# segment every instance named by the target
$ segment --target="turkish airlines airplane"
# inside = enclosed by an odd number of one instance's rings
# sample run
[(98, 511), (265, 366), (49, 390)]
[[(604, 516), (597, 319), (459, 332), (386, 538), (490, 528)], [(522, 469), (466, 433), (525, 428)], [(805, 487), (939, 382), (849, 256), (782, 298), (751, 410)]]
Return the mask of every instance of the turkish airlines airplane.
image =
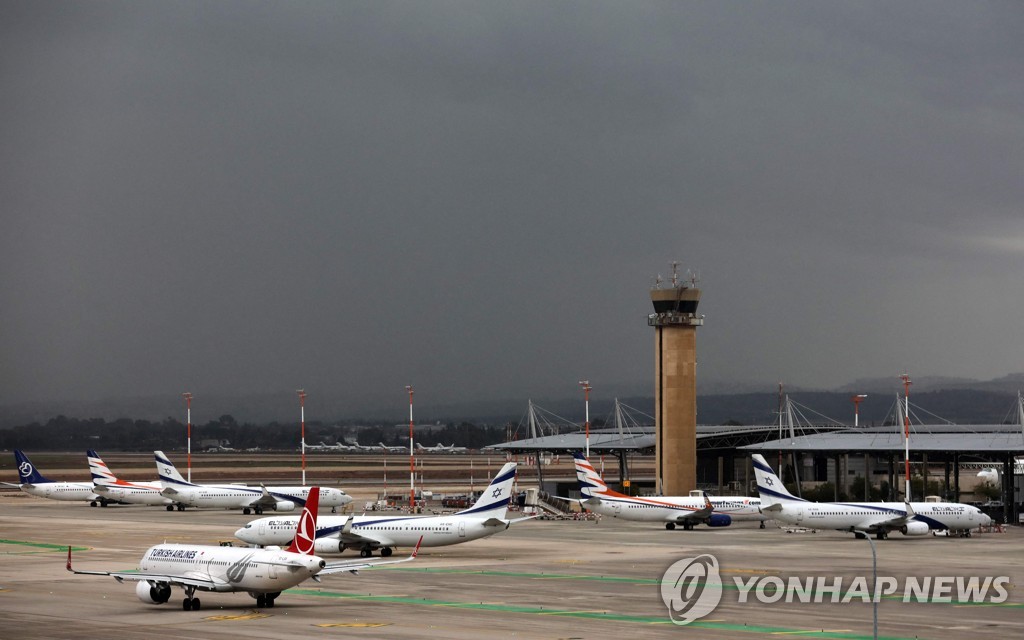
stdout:
[[(369, 557), (378, 548), (382, 557), (390, 556), (394, 547), (411, 546), (416, 543), (426, 547), (448, 546), (486, 537), (505, 531), (510, 525), (533, 518), (505, 519), (516, 474), (516, 463), (506, 463), (472, 507), (454, 514), (439, 516), (326, 516), (320, 519), (316, 533), (315, 552), (325, 554), (337, 554), (349, 549), (359, 549), (362, 557)], [(296, 517), (269, 517), (252, 521), (235, 532), (235, 537), (250, 544), (263, 545), (285, 544), (294, 537), (297, 525)]]
[[(163, 488), (161, 494), (172, 501), (174, 505), (167, 505), (167, 510), (171, 510), (176, 506), (180, 511), (187, 507), (206, 508), (241, 509), (244, 515), (254, 512), (259, 515), (266, 509), (282, 512), (293, 511), (297, 505), (304, 505), (311, 487), (266, 487), (262, 485), (259, 489), (242, 485), (230, 484), (204, 485), (187, 482), (162, 451), (154, 451), (156, 466)], [(320, 501), (322, 505), (334, 508), (350, 503), (352, 499), (342, 489), (320, 488)]]
[(763, 529), (765, 516), (760, 513), (761, 499), (748, 497), (707, 497), (683, 496), (635, 497), (616, 492), (608, 488), (598, 473), (582, 453), (576, 451), (574, 458), (576, 471), (581, 493), (580, 505), (596, 513), (626, 520), (663, 522), (667, 530), (673, 530), (678, 524), (686, 530), (692, 530), (697, 524), (705, 524), (710, 527), (720, 527), (729, 526), (733, 520), (759, 520)]
[(139, 504), (155, 506), (166, 506), (169, 510), (173, 510), (173, 500), (160, 494), (164, 487), (160, 481), (140, 482), (130, 482), (117, 478), (104, 462), (96, 451), (88, 450), (87, 456), (95, 492), (106, 499), (128, 504)]
[(753, 454), (752, 458), (758, 490), (761, 496), (762, 508), (770, 518), (780, 522), (815, 529), (833, 529), (854, 533), (857, 538), (864, 538), (873, 533), (879, 539), (886, 539), (891, 531), (898, 531), (907, 536), (921, 536), (932, 530), (949, 530), (968, 534), (972, 528), (991, 524), (991, 518), (975, 507), (959, 503), (937, 502), (902, 502), (822, 503), (812, 502), (792, 496), (761, 454)]
[(88, 501), (93, 508), (99, 505), (106, 506), (111, 500), (95, 492), (92, 483), (86, 482), (70, 482), (52, 481), (42, 475), (24, 453), (20, 450), (15, 450), (14, 453), (21, 484), (3, 482), (4, 485), (19, 488), (25, 493), (32, 496), (64, 501)]
[(143, 603), (162, 604), (169, 600), (174, 586), (184, 589), (183, 611), (200, 610), (202, 602), (195, 595), (196, 590), (214, 592), (247, 592), (256, 599), (256, 607), (273, 607), (281, 592), (311, 578), (318, 582), (320, 576), (346, 571), (354, 574), (360, 569), (375, 565), (399, 563), (413, 560), (418, 552), (418, 545), (409, 557), (398, 560), (378, 561), (352, 561), (328, 563), (314, 554), (314, 539), (318, 506), (319, 488), (314, 486), (308, 493), (298, 533), (288, 548), (273, 547), (261, 549), (182, 544), (159, 544), (148, 549), (141, 559), (138, 571), (97, 571), (72, 569), (70, 546), (66, 569), (75, 574), (111, 576), (119, 582), (126, 580), (138, 581), (135, 594)]

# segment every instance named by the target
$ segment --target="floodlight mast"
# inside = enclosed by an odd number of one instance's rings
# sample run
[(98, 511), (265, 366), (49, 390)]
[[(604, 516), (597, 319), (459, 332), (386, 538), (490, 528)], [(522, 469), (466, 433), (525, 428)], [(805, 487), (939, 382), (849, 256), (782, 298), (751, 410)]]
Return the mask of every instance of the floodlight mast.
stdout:
[(855, 428), (859, 426), (859, 404), (868, 396), (865, 394), (860, 394), (852, 396), (851, 395), (851, 399), (855, 406)]
[(410, 511), (415, 512), (415, 476), (414, 453), (414, 432), (413, 409), (413, 399), (414, 391), (412, 385), (408, 385), (404, 388), (407, 390), (409, 398), (409, 444), (410, 466)]
[(912, 383), (908, 374), (905, 373), (900, 376), (905, 388), (904, 421), (905, 453), (905, 499), (908, 503), (911, 499), (911, 483), (909, 453), (909, 430), (910, 426), (909, 415), (909, 389)]
[(300, 400), (301, 424), (301, 451), (302, 473), (302, 486), (306, 486), (306, 467), (305, 444), (305, 428), (304, 403), (307, 393), (302, 389), (296, 391)]
[(585, 424), (585, 455), (589, 461), (590, 456), (589, 441), (589, 429), (590, 425), (589, 412), (589, 393), (592, 388), (588, 380), (580, 380), (578, 383), (585, 393), (586, 419)]
[(190, 392), (186, 392), (181, 395), (186, 399), (187, 405), (187, 478), (188, 482), (191, 482), (191, 403), (192, 395)]

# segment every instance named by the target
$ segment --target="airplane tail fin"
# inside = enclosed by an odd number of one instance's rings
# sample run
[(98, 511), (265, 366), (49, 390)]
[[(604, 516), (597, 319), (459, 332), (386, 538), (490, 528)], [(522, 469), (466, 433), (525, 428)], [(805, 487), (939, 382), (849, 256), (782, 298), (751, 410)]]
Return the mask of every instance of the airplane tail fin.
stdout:
[(781, 479), (776, 475), (763, 456), (759, 454), (752, 454), (752, 458), (757, 486), (761, 501), (762, 508), (768, 508), (781, 502), (790, 501), (801, 501), (801, 499), (794, 496), (786, 489)]
[(116, 484), (118, 480), (101, 458), (97, 452), (93, 450), (88, 450), (87, 455), (92, 480), (95, 485), (107, 485)]
[(154, 451), (155, 461), (159, 479), (162, 483), (169, 484), (174, 484), (190, 486), (192, 485), (183, 478), (174, 465), (162, 451)]
[(312, 555), (314, 550), (316, 534), (316, 524), (318, 509), (320, 487), (312, 487), (309, 492), (303, 511), (298, 523), (295, 537), (286, 551), (305, 555)]
[(504, 517), (511, 498), (512, 486), (515, 480), (517, 471), (517, 463), (511, 462), (505, 464), (492, 480), (488, 487), (483, 491), (473, 506), (468, 509), (461, 511), (456, 515), (471, 515), (481, 517)]
[(575, 468), (582, 497), (588, 498), (607, 493), (609, 489), (600, 476), (582, 452), (576, 452), (574, 455)]
[(20, 480), (22, 484), (31, 484), (52, 482), (39, 472), (24, 453), (20, 450), (14, 450)]

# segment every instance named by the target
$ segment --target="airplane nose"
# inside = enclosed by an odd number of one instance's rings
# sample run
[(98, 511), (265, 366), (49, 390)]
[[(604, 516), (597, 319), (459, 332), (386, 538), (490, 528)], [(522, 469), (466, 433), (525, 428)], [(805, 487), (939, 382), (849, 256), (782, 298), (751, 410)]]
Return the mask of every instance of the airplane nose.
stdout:
[(243, 541), (249, 543), (251, 543), (247, 536), (248, 530), (245, 528), (238, 528), (234, 534), (235, 538)]

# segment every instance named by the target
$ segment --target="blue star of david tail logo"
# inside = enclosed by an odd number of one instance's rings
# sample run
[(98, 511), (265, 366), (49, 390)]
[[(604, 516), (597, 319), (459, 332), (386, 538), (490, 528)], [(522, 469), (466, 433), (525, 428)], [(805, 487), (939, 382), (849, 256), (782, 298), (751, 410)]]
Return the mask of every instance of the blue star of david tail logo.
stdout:
[(773, 480), (770, 478), (766, 478), (765, 480), (765, 484), (766, 484), (769, 486), (773, 486)]
[(492, 493), (492, 498), (497, 498), (501, 496), (502, 494), (502, 488), (498, 487), (500, 488), (493, 489), (495, 490)]

